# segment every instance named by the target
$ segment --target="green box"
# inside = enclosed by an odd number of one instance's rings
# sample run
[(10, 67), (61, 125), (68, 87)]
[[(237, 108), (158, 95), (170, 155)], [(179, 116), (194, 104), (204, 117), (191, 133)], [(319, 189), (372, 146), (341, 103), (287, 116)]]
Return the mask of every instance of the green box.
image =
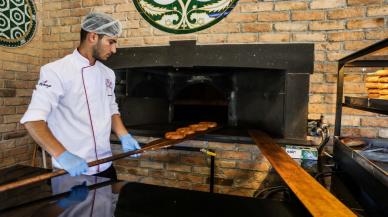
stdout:
[(318, 152), (316, 148), (314, 147), (296, 146), (290, 145), (286, 145), (285, 149), (288, 154), (291, 158), (302, 159), (317, 160), (318, 158)]

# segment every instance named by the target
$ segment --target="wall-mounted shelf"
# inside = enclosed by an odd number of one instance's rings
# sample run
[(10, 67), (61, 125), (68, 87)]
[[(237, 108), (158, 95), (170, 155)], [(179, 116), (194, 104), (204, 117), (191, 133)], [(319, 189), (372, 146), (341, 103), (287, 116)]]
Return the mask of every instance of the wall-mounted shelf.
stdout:
[(358, 97), (353, 97), (345, 96), (345, 100), (342, 106), (365, 111), (372, 112), (380, 114), (388, 115), (388, 100), (380, 99), (374, 99)]
[[(388, 59), (385, 51), (388, 47), (388, 38), (387, 38), (349, 55), (340, 59), (338, 62), (337, 92), (336, 102), (336, 106), (335, 127), (334, 135), (339, 137), (341, 133), (342, 108), (343, 106), (366, 111), (373, 112), (381, 114), (388, 114), (388, 101), (383, 99), (373, 99), (353, 97), (345, 97), (345, 102), (343, 102), (344, 78), (344, 67), (388, 67)], [(379, 52), (384, 51), (383, 55), (371, 55)]]

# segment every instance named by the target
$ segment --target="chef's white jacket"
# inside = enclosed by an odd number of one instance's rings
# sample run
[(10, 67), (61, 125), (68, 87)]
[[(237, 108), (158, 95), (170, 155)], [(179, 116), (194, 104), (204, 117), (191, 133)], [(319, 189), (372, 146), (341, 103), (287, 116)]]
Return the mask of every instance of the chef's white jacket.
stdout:
[[(88, 162), (107, 157), (112, 155), (109, 138), (111, 131), (111, 118), (113, 114), (119, 114), (114, 92), (115, 84), (115, 75), (113, 71), (97, 60), (93, 66), (89, 66), (89, 60), (82, 56), (76, 49), (73, 53), (68, 55), (63, 58), (43, 66), (40, 72), (40, 78), (33, 93), (31, 102), (26, 112), (21, 120), (22, 124), (29, 121), (35, 121), (42, 120), (47, 122), (49, 128), (54, 135), (68, 151), (81, 157)], [(89, 175), (104, 171), (111, 165), (111, 162), (92, 167), (85, 173)], [(62, 168), (56, 160), (52, 158), (53, 167)]]

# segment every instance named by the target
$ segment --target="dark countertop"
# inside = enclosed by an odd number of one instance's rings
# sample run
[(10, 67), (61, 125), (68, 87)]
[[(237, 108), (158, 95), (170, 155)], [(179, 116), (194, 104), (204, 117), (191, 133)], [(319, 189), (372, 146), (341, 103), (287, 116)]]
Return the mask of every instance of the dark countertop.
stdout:
[[(283, 202), (274, 200), (243, 197), (196, 191), (136, 183), (117, 181), (113, 181), (106, 178), (88, 176), (72, 177), (65, 175), (51, 180), (3, 192), (1, 194), (0, 216), (37, 216), (41, 217), (46, 216), (79, 216), (101, 216), (126, 216), (238, 216), (244, 215), (255, 216), (310, 216), (305, 208), (297, 202)], [(59, 208), (57, 202), (69, 196), (68, 192), (75, 185), (79, 185), (85, 182), (89, 189), (85, 198), (66, 209)], [(5, 169), (9, 175), (10, 171), (20, 179), (23, 175), (40, 174), (48, 170), (25, 166), (18, 165)], [(7, 176), (5, 181), (3, 175), (2, 183), (8, 182), (16, 179)]]

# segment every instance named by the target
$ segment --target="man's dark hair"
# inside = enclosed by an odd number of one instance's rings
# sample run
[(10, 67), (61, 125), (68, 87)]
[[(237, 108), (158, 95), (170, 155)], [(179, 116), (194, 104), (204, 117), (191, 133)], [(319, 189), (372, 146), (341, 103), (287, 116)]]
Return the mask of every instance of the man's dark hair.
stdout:
[[(81, 43), (86, 39), (87, 35), (89, 32), (86, 31), (81, 28), (80, 35), (80, 41)], [(98, 34), (98, 37), (100, 41), (102, 39), (104, 35), (102, 34)]]

